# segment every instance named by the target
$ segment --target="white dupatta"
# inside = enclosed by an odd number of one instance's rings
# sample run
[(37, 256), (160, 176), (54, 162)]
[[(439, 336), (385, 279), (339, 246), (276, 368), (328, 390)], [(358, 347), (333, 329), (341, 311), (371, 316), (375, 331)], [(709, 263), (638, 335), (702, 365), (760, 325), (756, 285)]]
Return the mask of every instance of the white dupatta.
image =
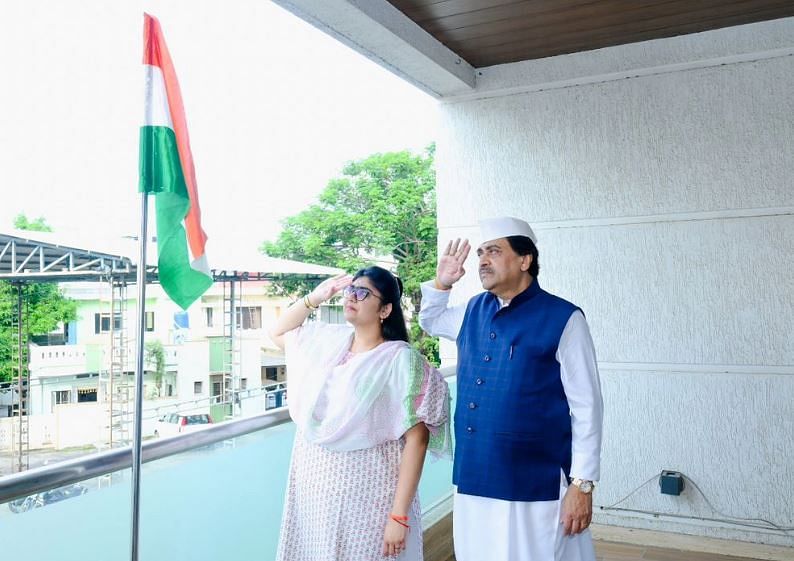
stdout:
[(451, 456), (450, 415), (450, 402), (447, 384), (439, 372), (428, 364), (414, 348), (402, 341), (388, 341), (366, 352), (353, 354), (344, 364), (339, 364), (349, 351), (354, 331), (352, 327), (315, 322), (301, 327), (284, 335), (289, 387), (289, 413), (307, 441), (339, 452), (374, 447), (386, 441), (399, 439), (407, 430), (419, 422), (425, 423), (431, 434), (428, 450), (435, 456)]

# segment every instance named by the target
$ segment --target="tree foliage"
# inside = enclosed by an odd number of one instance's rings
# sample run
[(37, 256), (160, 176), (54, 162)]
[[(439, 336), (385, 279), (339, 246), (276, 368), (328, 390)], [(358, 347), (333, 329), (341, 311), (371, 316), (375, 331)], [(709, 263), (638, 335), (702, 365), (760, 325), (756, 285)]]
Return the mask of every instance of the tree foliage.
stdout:
[(147, 364), (154, 366), (155, 379), (155, 383), (157, 390), (157, 397), (162, 396), (162, 387), (163, 377), (165, 373), (165, 350), (161, 341), (157, 339), (145, 342), (144, 347), (144, 359)]
[[(267, 255), (341, 268), (351, 272), (372, 263), (393, 269), (403, 282), (405, 303), (411, 313), (411, 333), (414, 344), (434, 363), (438, 363), (438, 341), (426, 336), (418, 326), (417, 318), (421, 296), (420, 283), (433, 277), (435, 271), (437, 238), (434, 157), (435, 148), (432, 144), (424, 154), (417, 155), (404, 151), (372, 155), (362, 160), (349, 163), (343, 169), (342, 176), (331, 180), (319, 196), (318, 202), (283, 222), (283, 230), (276, 241), (264, 243), (261, 248)], [(311, 288), (306, 282), (285, 280), (274, 284), (275, 290), (281, 294), (300, 295)]]
[[(43, 335), (55, 330), (60, 322), (67, 322), (76, 318), (76, 303), (65, 297), (56, 284), (44, 283), (26, 283), (22, 285), (23, 295), (23, 316), (29, 335)], [(16, 376), (17, 365), (12, 362), (12, 347), (17, 344), (12, 326), (16, 318), (17, 300), (17, 287), (7, 281), (0, 281), (0, 382), (10, 381)], [(25, 215), (19, 214), (13, 223), (16, 228), (37, 231), (53, 231), (42, 217), (30, 221)]]
[(32, 231), (53, 232), (52, 228), (48, 225), (43, 217), (39, 217), (35, 219), (30, 219), (24, 214), (19, 214), (15, 217), (13, 225), (16, 229)]

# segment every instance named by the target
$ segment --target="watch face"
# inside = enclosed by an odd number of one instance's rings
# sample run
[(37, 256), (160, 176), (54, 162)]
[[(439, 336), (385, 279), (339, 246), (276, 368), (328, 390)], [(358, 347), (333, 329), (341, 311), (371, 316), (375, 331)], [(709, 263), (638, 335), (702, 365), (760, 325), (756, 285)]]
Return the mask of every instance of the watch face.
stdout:
[(579, 486), (579, 488), (583, 493), (587, 494), (592, 492), (593, 488), (594, 487), (592, 482), (588, 481), (582, 481)]

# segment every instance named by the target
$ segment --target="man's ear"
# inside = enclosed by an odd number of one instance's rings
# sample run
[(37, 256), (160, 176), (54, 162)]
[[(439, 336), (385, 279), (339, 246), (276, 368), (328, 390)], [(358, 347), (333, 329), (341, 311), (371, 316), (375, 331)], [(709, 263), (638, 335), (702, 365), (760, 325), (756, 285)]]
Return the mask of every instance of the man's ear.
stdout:
[(528, 271), (533, 261), (533, 257), (530, 253), (526, 255), (522, 256), (521, 270), (524, 271)]

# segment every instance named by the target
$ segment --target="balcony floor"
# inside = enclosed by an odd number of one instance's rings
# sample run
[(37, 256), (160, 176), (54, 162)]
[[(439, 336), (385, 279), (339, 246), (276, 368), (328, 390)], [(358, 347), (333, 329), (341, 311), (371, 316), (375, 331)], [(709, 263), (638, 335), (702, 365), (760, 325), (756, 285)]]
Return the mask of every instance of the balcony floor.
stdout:
[[(706, 553), (685, 551), (610, 542), (595, 541), (597, 561), (761, 561), (744, 557), (729, 556)], [(455, 561), (455, 557), (451, 556), (446, 561)]]
[[(668, 548), (646, 545), (638, 545), (600, 539), (594, 539), (597, 561), (764, 561), (758, 558), (691, 551), (686, 550), (686, 541), (689, 537), (676, 537), (670, 538), (668, 534), (668, 539), (681, 540), (682, 549)], [(452, 518), (450, 514), (424, 532), (425, 561), (456, 561), (452, 552)], [(766, 559), (794, 559), (786, 555), (775, 555), (766, 557)], [(599, 532), (604, 533), (604, 527), (599, 527)]]
[(597, 561), (760, 561), (743, 557), (729, 556), (706, 553), (684, 551), (678, 550), (601, 541), (595, 541)]

